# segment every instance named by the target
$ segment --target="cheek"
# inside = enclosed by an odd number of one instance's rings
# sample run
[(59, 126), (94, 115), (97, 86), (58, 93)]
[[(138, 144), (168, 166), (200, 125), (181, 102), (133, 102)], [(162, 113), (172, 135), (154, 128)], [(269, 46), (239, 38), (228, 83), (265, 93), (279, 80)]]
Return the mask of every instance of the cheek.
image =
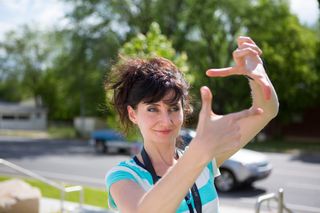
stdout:
[(140, 129), (142, 129), (152, 126), (155, 120), (155, 118), (151, 116), (143, 115), (145, 116), (140, 116), (137, 120), (137, 125), (138, 125)]
[(174, 119), (176, 124), (177, 125), (181, 126), (183, 124), (184, 118), (183, 112), (178, 113), (176, 114)]

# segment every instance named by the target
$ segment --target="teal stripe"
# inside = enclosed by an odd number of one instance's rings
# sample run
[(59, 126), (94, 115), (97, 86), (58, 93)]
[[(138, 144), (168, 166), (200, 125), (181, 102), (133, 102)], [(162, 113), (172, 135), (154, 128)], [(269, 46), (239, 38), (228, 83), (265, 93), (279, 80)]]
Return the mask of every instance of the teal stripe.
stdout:
[(151, 174), (146, 170), (142, 168), (138, 165), (136, 164), (134, 160), (130, 160), (129, 162), (122, 162), (118, 165), (120, 166), (124, 166), (134, 171), (141, 179), (146, 180), (147, 180), (150, 185), (153, 185), (153, 180)]
[(185, 200), (186, 199), (183, 199), (179, 206), (179, 207), (176, 212), (178, 213), (182, 212), (189, 211), (189, 209)]
[(207, 168), (209, 169), (211, 176), (212, 174), (211, 178), (215, 177), (214, 176), (214, 172), (212, 163), (210, 160), (210, 162), (207, 166)]
[[(214, 180), (210, 178), (206, 184), (202, 187), (199, 190), (199, 191), (201, 198), (202, 205), (204, 205), (218, 198), (218, 195), (215, 187), (213, 181)], [(205, 195), (206, 196), (201, 196), (201, 195)]]

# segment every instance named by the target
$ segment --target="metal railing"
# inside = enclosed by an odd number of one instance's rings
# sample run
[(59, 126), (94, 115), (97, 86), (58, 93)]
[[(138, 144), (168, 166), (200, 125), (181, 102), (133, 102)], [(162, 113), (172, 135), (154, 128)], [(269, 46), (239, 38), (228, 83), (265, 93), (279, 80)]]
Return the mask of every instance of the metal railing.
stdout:
[(0, 165), (2, 164), (12, 169), (31, 177), (35, 179), (45, 183), (59, 190), (60, 190), (61, 194), (60, 201), (60, 209), (61, 213), (65, 212), (64, 211), (64, 206), (65, 194), (71, 192), (79, 191), (79, 209), (81, 212), (83, 202), (84, 194), (83, 187), (79, 185), (75, 186), (66, 187), (53, 181), (43, 177), (35, 173), (23, 168), (8, 161), (0, 158)]
[(292, 211), (286, 207), (286, 206), (284, 203), (284, 190), (281, 188), (280, 188), (277, 194), (273, 193), (266, 194), (266, 195), (259, 196), (256, 202), (255, 209), (255, 213), (260, 213), (262, 203), (267, 202), (268, 202), (269, 209), (270, 207), (269, 205), (272, 200), (277, 202), (278, 204), (277, 209), (277, 213), (284, 213), (284, 210), (289, 213), (292, 213)]

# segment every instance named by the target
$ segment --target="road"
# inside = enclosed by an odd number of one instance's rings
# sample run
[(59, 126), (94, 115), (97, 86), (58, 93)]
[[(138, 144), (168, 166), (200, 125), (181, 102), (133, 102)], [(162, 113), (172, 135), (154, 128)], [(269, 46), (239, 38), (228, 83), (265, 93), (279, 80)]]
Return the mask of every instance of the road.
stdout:
[[(67, 141), (39, 140), (27, 141), (15, 139), (8, 139), (0, 138), (0, 157), (25, 168), (51, 179), (57, 180), (69, 183), (88, 185), (94, 187), (104, 188), (104, 177), (106, 172), (114, 165), (123, 160), (129, 159), (131, 156), (121, 155), (97, 155), (94, 151), (92, 147), (88, 146), (87, 141)], [(228, 193), (220, 193), (220, 203), (223, 205), (229, 205), (241, 207), (249, 207), (253, 209), (258, 196), (268, 193), (276, 192), (280, 188), (284, 189), (285, 202), (289, 208), (298, 213), (320, 213), (320, 155), (300, 154), (296, 153), (292, 154), (266, 153), (273, 165), (273, 171), (270, 177), (264, 180), (257, 182), (251, 187), (244, 187), (237, 191)], [(12, 174), (13, 171), (0, 165), (0, 174)]]

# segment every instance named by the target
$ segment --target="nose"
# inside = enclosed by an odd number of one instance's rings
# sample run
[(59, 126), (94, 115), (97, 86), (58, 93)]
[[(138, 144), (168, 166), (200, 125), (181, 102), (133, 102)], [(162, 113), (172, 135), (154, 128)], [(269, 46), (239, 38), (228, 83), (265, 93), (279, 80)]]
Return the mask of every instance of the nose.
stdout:
[(165, 127), (169, 127), (173, 125), (174, 122), (173, 121), (172, 115), (168, 112), (163, 112), (162, 114), (161, 112), (160, 120), (161, 124)]

